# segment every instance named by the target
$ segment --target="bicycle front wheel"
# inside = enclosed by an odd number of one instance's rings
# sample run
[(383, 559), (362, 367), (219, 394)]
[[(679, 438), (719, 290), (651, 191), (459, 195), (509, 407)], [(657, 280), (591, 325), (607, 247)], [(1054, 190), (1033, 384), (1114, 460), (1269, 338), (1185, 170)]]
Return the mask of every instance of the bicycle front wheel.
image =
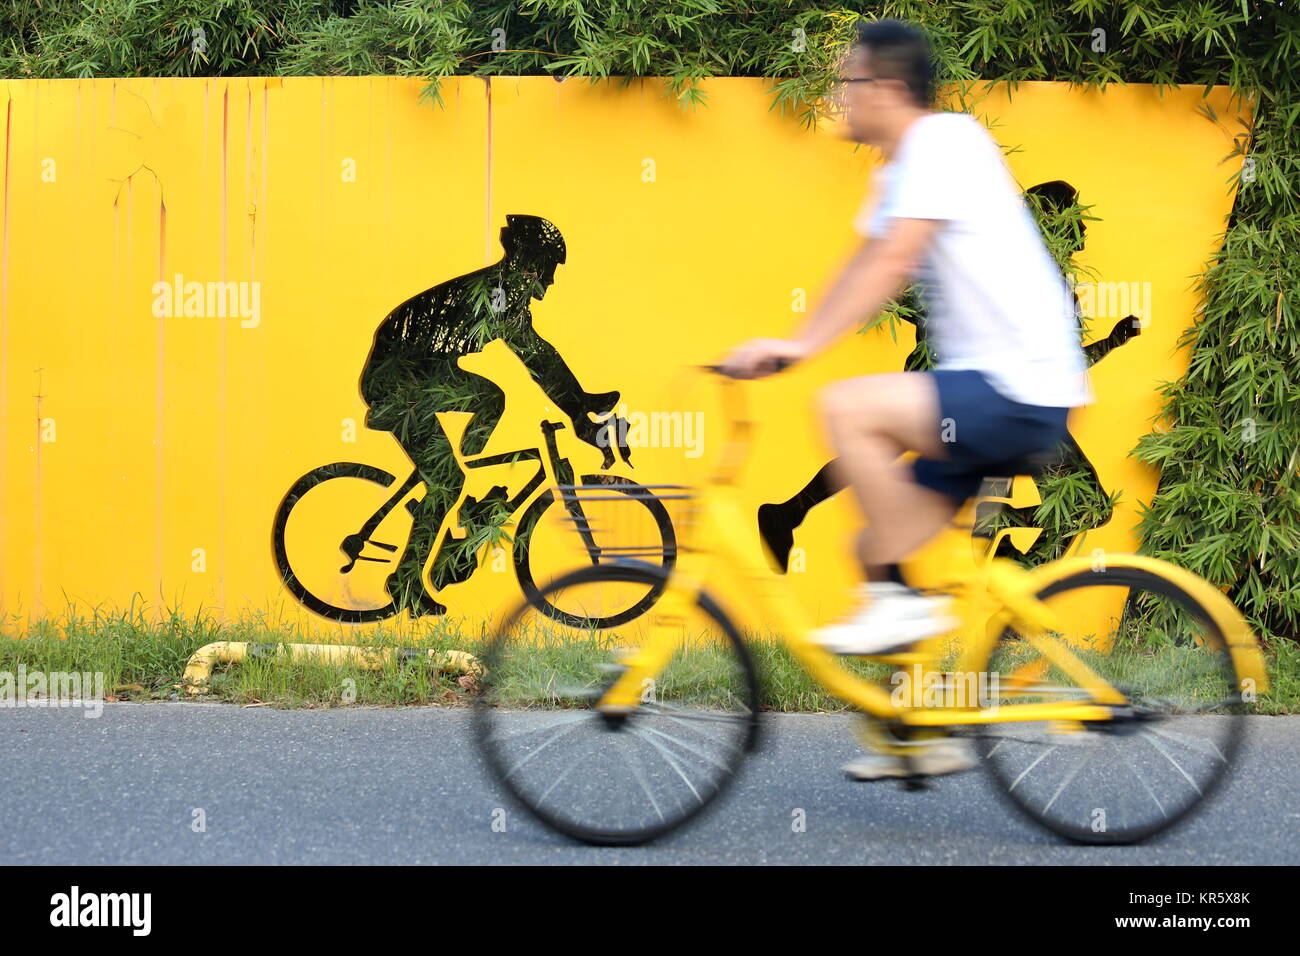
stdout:
[(646, 625), (633, 623), (612, 631), (565, 624), (550, 612), (556, 606), (581, 609), (571, 620), (602, 620), (610, 607), (622, 607), (664, 587), (668, 572), (661, 568), (623, 563), (581, 569), (555, 581), (506, 619), (485, 650), (475, 713), (476, 739), (491, 772), (528, 813), (566, 835), (593, 844), (638, 844), (657, 838), (695, 818), (722, 793), (757, 740), (759, 692), (754, 666), (733, 624), (705, 593), (682, 623), (678, 646), (668, 665), (642, 688), (641, 704), (623, 720), (606, 719), (592, 707), (621, 671), (620, 660), (641, 641)]
[[(1173, 826), (1204, 803), (1234, 764), (1243, 736), (1246, 706), (1224, 637), (1208, 610), (1178, 584), (1146, 569), (1118, 566), (1080, 572), (1051, 583), (1037, 595), (1061, 622), (1104, 619), (1105, 624), (1054, 636), (1127, 699), (1111, 721), (1061, 721), (997, 724), (982, 738), (986, 769), (1017, 808), (1047, 828), (1077, 842), (1099, 844), (1134, 843)], [(1086, 699), (1090, 696), (1011, 627), (1003, 631), (986, 668), (1000, 707)]]

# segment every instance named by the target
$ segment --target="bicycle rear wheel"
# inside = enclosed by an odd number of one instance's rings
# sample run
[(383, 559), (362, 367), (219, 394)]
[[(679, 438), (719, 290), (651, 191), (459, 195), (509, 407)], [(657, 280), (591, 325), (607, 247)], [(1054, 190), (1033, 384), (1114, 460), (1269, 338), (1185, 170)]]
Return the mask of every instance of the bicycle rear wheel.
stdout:
[(759, 692), (753, 663), (732, 623), (705, 593), (682, 626), (680, 643), (671, 661), (643, 690), (640, 706), (623, 720), (606, 719), (592, 706), (620, 672), (619, 657), (638, 643), (646, 625), (634, 622), (612, 631), (570, 626), (554, 617), (552, 608), (582, 609), (569, 619), (600, 620), (608, 607), (621, 607), (663, 587), (668, 573), (662, 568), (622, 563), (581, 569), (555, 581), (507, 617), (483, 653), (485, 669), (475, 703), (475, 738), (491, 772), (527, 812), (566, 835), (593, 844), (639, 844), (659, 837), (693, 820), (729, 786), (744, 757), (757, 741)]
[[(342, 546), (386, 500), (398, 479), (384, 470), (357, 462), (338, 462), (316, 468), (298, 479), (282, 499), (272, 523), (272, 546), (276, 569), (290, 593), (308, 609), (331, 620), (348, 623), (366, 623), (391, 618), (399, 612), (395, 602), (385, 589), (385, 581), (409, 533), (410, 515), (402, 508), (391, 513), (367, 543), (371, 556), (359, 562), (349, 559)], [(377, 560), (372, 556), (386, 554), (391, 560)]]
[[(1179, 585), (1143, 568), (1113, 567), (1077, 573), (1048, 585), (1038, 596), (1062, 622), (1093, 619), (1100, 609), (1108, 621), (1101, 631), (1058, 634), (1091, 669), (1126, 695), (1128, 705), (1109, 721), (995, 724), (981, 740), (987, 770), (1013, 804), (1038, 823), (1076, 842), (1099, 844), (1134, 843), (1173, 826), (1205, 802), (1233, 765), (1243, 737), (1246, 708), (1231, 655), (1211, 614)], [(1089, 695), (1010, 627), (1003, 632), (986, 667), (999, 706), (1089, 699)]]

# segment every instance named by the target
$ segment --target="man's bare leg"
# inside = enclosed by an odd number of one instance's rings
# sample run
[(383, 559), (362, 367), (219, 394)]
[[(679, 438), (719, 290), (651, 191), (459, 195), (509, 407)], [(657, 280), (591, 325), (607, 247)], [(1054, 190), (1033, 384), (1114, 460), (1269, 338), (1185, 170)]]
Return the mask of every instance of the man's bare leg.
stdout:
[[(909, 450), (931, 459), (947, 458), (943, 447), (938, 396), (932, 376), (908, 371), (840, 381), (823, 394), (824, 419), (842, 477), (847, 480), (870, 524), (858, 536), (858, 552), (871, 594), (866, 608), (842, 624), (819, 629), (816, 639), (833, 652), (855, 654), (890, 652), (951, 628), (958, 623), (938, 600), (920, 595), (903, 584), (897, 565), (941, 531), (959, 506), (951, 497), (916, 484), (910, 465), (900, 464), (898, 459)], [(926, 772), (953, 772), (974, 766), (974, 758), (955, 741), (930, 741), (925, 752)], [(847, 764), (844, 769), (853, 779), (877, 779), (909, 773), (909, 766), (893, 756), (871, 753)]]
[(909, 449), (929, 458), (946, 458), (943, 446), (937, 390), (931, 377), (922, 373), (906, 372), (859, 377), (835, 383), (822, 393), (823, 418), (842, 471), (870, 523), (858, 537), (858, 556), (870, 580), (883, 580), (889, 565), (898, 563), (938, 534), (956, 511), (959, 504), (946, 495), (914, 483), (910, 467), (897, 461)]

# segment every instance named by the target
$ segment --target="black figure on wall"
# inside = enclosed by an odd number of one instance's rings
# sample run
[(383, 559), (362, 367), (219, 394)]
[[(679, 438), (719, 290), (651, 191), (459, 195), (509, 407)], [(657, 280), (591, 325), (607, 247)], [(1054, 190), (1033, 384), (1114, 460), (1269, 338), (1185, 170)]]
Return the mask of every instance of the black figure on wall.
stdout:
[[(494, 382), (460, 368), (457, 361), (499, 338), (514, 352), (549, 398), (571, 418), (576, 435), (604, 453), (606, 469), (614, 462), (613, 448), (597, 441), (601, 427), (588, 416), (610, 414), (620, 397), (618, 392), (588, 393), (555, 349), (534, 330), (530, 308), (531, 299), (542, 300), (567, 252), (560, 232), (552, 223), (532, 215), (510, 215), (500, 235), (505, 257), (490, 266), (434, 286), (397, 306), (379, 325), (361, 377), (361, 393), (368, 406), (367, 427), (392, 433), (408, 454), (427, 490), (414, 512), (414, 529), (389, 584), (389, 594), (406, 606), (429, 613), (442, 613), (421, 585), (421, 573), (447, 512), (459, 498), (465, 480), (435, 413), (472, 412), (459, 449), (465, 457), (479, 454), (502, 416), (506, 396)], [(476, 567), (476, 556), (448, 540), (440, 550), (429, 575), (435, 591), (467, 579)], [(462, 510), (461, 525), (471, 531), (474, 515)]]
[[(823, 466), (801, 490), (783, 502), (763, 504), (758, 510), (758, 529), (763, 540), (775, 558), (781, 574), (787, 572), (794, 533), (812, 508), (845, 488), (833, 461)], [(1078, 513), (1089, 517), (1086, 527), (1070, 527), (1054, 537), (1041, 534), (1025, 557), (1029, 563), (1036, 564), (1054, 557), (1063, 537), (1071, 537), (1107, 522), (1113, 509), (1112, 500), (1101, 485), (1095, 469), (1072, 435), (1061, 447), (1058, 461), (1049, 471), (1054, 474), (1068, 472), (1077, 475), (1081, 484)], [(1106, 337), (1084, 347), (1085, 355), (1090, 366), (1140, 333), (1140, 319), (1130, 315), (1117, 322)], [(1041, 207), (1050, 215), (1056, 215), (1076, 204), (1077, 192), (1067, 183), (1058, 180), (1032, 186), (1026, 193), (1036, 196)], [(985, 531), (995, 519), (998, 527), (1037, 527), (1033, 507), (1017, 509), (995, 507), (980, 509), (976, 531)], [(916, 346), (904, 362), (904, 370), (913, 371), (930, 367), (924, 315), (920, 313), (910, 320), (916, 329)], [(1085, 228), (1081, 221), (1077, 228), (1077, 240), (1070, 250), (1071, 257), (1083, 249)], [(1009, 497), (1011, 476), (1001, 477), (995, 487), (999, 497)], [(1000, 553), (1007, 554), (1013, 546), (1005, 538), (999, 548)]]
[[(504, 525), (520, 589), (539, 609), (572, 626), (611, 627), (641, 615), (658, 598), (658, 589), (597, 613), (554, 606), (540, 591), (551, 568), (538, 568), (531, 544), (546, 512), (558, 503), (553, 487), (561, 488), (561, 504), (592, 564), (615, 560), (633, 550), (588, 521), (578, 491), (597, 490), (597, 500), (623, 499), (647, 521), (654, 540), (637, 543), (668, 567), (675, 562), (675, 533), (664, 505), (644, 487), (610, 470), (617, 462), (632, 463), (625, 422), (614, 414), (620, 392), (587, 392), (555, 348), (534, 327), (530, 302), (543, 298), (567, 252), (560, 232), (551, 222), (533, 215), (508, 215), (500, 236), (505, 255), (493, 265), (439, 284), (400, 303), (379, 324), (359, 382), (370, 428), (393, 434), (415, 467), (405, 479), (363, 462), (336, 462), (315, 468), (297, 480), (282, 499), (272, 525), (272, 545), (278, 571), (291, 594), (315, 613), (350, 624), (377, 621), (408, 611), (414, 616), (446, 613), (436, 593), (473, 575), (486, 542)], [(485, 455), (484, 449), (505, 410), (506, 396), (497, 383), (459, 367), (459, 360), (498, 340), (513, 352), (554, 406), (539, 423), (530, 447)], [(560, 436), (568, 431), (603, 454), (598, 474), (578, 475), (560, 446)], [(480, 499), (463, 495), (468, 469), (512, 467), (508, 481), (517, 491), (496, 484)], [(290, 531), (291, 519), (309, 526), (324, 520), (345, 561), (315, 553), (315, 537)], [(354, 581), (356, 568), (385, 565), (385, 600)], [(412, 515), (412, 529), (404, 547), (385, 526), (386, 517), (401, 505)], [(469, 416), (455, 449), (438, 415), (461, 412)], [(317, 490), (351, 488), (351, 495), (332, 499)], [(356, 501), (342, 509), (309, 502)]]

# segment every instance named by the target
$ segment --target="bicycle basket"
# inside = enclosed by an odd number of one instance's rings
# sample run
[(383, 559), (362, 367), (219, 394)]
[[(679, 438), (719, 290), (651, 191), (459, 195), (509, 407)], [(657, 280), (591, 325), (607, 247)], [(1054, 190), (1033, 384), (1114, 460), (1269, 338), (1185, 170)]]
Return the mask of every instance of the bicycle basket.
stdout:
[(675, 562), (684, 529), (689, 522), (694, 497), (688, 486), (674, 484), (642, 484), (614, 475), (588, 476), (584, 483), (557, 487), (565, 521), (570, 531), (570, 543), (578, 548), (579, 556), (592, 564), (634, 561), (671, 568)]

